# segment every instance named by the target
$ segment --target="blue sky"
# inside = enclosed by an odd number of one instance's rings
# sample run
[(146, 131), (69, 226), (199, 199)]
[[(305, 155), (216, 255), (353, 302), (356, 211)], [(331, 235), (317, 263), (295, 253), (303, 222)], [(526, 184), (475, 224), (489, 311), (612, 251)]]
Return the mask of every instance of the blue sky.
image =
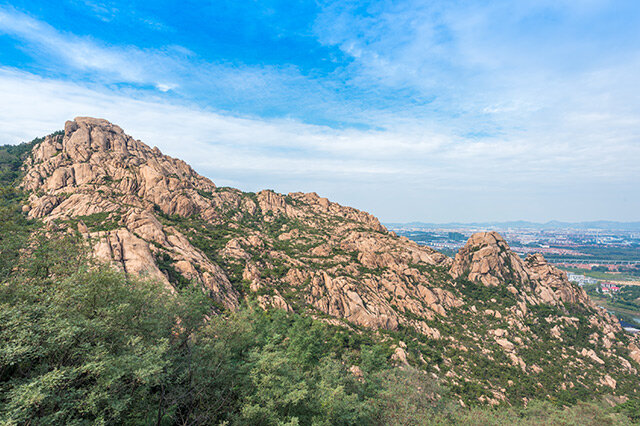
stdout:
[(372, 212), (384, 221), (583, 220), (640, 220), (640, 2), (623, 0), (415, 1), (348, 2), (300, 1), (171, 1), (31, 0), (0, 3), (0, 143), (16, 143), (61, 128), (65, 120), (79, 115), (102, 116), (120, 125), (131, 135), (185, 160), (216, 183), (253, 191), (269, 187), (281, 192), (315, 191), (336, 201)]

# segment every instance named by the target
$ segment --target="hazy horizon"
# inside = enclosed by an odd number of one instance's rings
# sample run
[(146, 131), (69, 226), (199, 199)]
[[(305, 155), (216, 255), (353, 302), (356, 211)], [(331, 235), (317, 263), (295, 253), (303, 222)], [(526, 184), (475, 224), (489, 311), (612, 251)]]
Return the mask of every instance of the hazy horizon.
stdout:
[(632, 1), (471, 1), (462, 5), (449, 2), (325, 2), (259, 2), (248, 7), (231, 2), (195, 3), (186, 8), (169, 2), (79, 1), (18, 1), (0, 5), (0, 144), (26, 141), (59, 129), (74, 116), (99, 116), (121, 126), (128, 134), (185, 161), (216, 184), (252, 191), (268, 188), (281, 192), (315, 192), (337, 202), (371, 212), (383, 222), (499, 222), (523, 220), (542, 223), (553, 220), (572, 222), (607, 220), (627, 222), (640, 221), (640, 32), (640, 4)]
[(543, 222), (523, 220), (515, 219), (517, 220), (495, 221), (490, 220), (486, 221), (460, 222), (458, 221), (446, 222), (429, 222), (421, 221), (399, 222), (384, 222), (391, 224), (410, 224), (414, 223), (419, 224), (435, 225), (458, 224), (467, 225), (479, 223), (479, 224), (486, 223), (494, 223), (498, 224), (513, 223), (529, 223), (543, 225), (545, 224), (556, 223), (583, 224), (605, 222), (625, 224), (640, 224), (640, 221), (620, 221), (600, 220), (572, 222), (566, 221), (562, 221), (551, 219)]

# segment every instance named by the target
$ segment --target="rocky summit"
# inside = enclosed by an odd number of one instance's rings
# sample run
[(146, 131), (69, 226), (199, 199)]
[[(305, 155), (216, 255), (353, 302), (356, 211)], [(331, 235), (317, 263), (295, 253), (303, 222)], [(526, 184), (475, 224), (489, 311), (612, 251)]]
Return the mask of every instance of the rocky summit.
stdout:
[(495, 232), (475, 233), (453, 259), (386, 230), (374, 216), (356, 209), (342, 206), (314, 193), (279, 194), (269, 190), (253, 193), (215, 185), (184, 162), (165, 155), (126, 134), (121, 128), (102, 119), (79, 117), (65, 124), (64, 132), (53, 134), (34, 147), (24, 164), (24, 176), (20, 185), (29, 197), (23, 211), (31, 218), (41, 220), (51, 229), (70, 229), (81, 234), (89, 243), (95, 257), (126, 272), (156, 279), (175, 292), (187, 286), (198, 286), (214, 300), (217, 312), (236, 309), (247, 299), (264, 308), (277, 308), (305, 315), (361, 333), (368, 333), (380, 340), (391, 342), (396, 363), (418, 366), (446, 384), (453, 392), (489, 404), (529, 399), (538, 394), (554, 399), (577, 393), (609, 394), (621, 399), (637, 396), (639, 387), (640, 353), (638, 338), (624, 332), (617, 320), (592, 303), (586, 293), (537, 253), (523, 260), (511, 251), (506, 241)]

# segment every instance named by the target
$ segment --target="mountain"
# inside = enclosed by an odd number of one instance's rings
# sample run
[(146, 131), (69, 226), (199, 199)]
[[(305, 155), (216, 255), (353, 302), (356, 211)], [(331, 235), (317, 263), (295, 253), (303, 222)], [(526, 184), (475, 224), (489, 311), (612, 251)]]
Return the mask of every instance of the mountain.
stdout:
[(94, 257), (127, 273), (155, 278), (174, 293), (188, 286), (199, 286), (211, 299), (215, 313), (233, 310), (253, 299), (262, 307), (295, 312), (388, 343), (398, 364), (411, 364), (433, 375), (465, 401), (495, 404), (523, 402), (539, 395), (560, 401), (575, 401), (577, 395), (613, 394), (623, 399), (638, 396), (640, 353), (638, 338), (626, 333), (615, 318), (593, 304), (584, 291), (537, 253), (522, 261), (497, 232), (475, 233), (454, 259), (390, 232), (371, 214), (339, 205), (313, 193), (279, 194), (269, 190), (253, 193), (217, 186), (182, 161), (165, 155), (126, 134), (121, 128), (102, 119), (80, 117), (66, 123), (64, 131), (48, 136), (35, 145), (24, 163), (21, 187), (29, 196), (22, 210), (30, 218), (43, 222), (52, 231), (76, 231), (90, 244)]

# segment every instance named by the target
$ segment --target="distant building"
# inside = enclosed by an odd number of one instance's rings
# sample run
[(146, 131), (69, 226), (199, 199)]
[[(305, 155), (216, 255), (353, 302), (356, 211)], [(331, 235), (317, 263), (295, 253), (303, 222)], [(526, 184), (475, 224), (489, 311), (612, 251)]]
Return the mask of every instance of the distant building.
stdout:
[(584, 275), (572, 273), (568, 272), (567, 275), (569, 281), (574, 282), (580, 285), (591, 284), (595, 284), (599, 281), (595, 279)]
[(615, 283), (608, 282), (604, 282), (600, 284), (601, 293), (610, 294), (619, 292), (621, 288)]

